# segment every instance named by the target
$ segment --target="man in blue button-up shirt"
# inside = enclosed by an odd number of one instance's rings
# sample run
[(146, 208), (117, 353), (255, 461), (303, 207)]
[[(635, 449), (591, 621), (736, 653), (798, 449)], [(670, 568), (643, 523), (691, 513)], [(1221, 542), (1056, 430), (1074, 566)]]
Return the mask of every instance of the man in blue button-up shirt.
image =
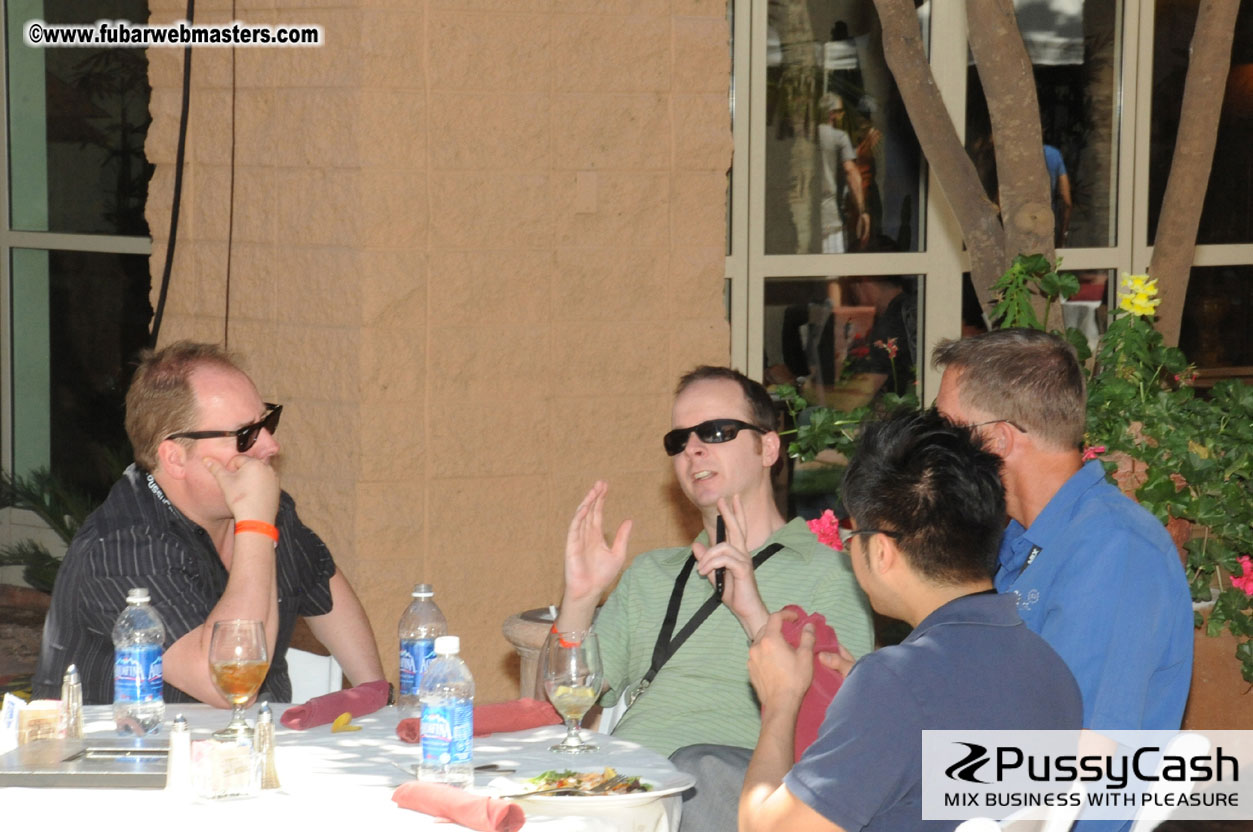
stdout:
[(1086, 392), (1082, 372), (1070, 346), (1057, 337), (1033, 330), (1007, 329), (939, 345), (934, 363), (945, 370), (936, 406), (955, 423), (978, 426), (988, 447), (1002, 457), (1007, 511), (1011, 518), (1001, 544), (995, 584), (999, 592), (1017, 594), (1018, 612), (1029, 627), (1043, 636), (1068, 664), (1082, 691), (1085, 727), (1100, 729), (1177, 729), (1181, 722), (1191, 679), (1193, 619), (1187, 582), (1175, 546), (1158, 520), (1107, 482), (1099, 461), (1082, 461)]

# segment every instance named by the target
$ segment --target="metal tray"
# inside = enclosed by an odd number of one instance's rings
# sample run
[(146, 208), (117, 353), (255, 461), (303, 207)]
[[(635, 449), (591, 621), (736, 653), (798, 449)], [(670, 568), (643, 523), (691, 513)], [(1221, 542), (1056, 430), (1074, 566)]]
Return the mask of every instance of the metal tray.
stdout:
[(0, 786), (93, 788), (165, 788), (168, 757), (168, 738), (90, 738), (78, 740), (50, 739), (38, 740), (18, 748), (0, 757)]

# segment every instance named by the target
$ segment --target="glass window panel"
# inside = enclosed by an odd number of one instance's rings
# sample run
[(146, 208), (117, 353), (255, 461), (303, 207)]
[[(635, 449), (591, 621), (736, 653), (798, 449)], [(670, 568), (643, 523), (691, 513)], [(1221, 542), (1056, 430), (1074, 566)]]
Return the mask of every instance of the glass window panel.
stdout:
[(6, 3), (8, 30), (8, 75), (12, 228), (22, 230), (145, 236), (148, 232), (144, 211), (148, 183), (152, 169), (144, 155), (144, 143), (149, 122), (146, 50), (139, 49), (33, 48), (22, 42), (22, 23), (40, 18), (51, 24), (90, 24), (99, 19), (124, 19), (139, 23), (149, 19), (146, 0), (18, 0)]
[[(872, 0), (832, 3), (822, 0), (770, 0), (766, 78), (764, 251), (768, 254), (839, 253), (845, 251), (921, 251), (922, 157), (915, 135), (883, 55), (881, 33)], [(869, 230), (859, 231), (858, 208), (864, 207), (869, 217)]]
[[(1242, 2), (1234, 36), (1232, 59), (1221, 115), (1214, 157), (1197, 236), (1199, 244), (1253, 243), (1253, 155), (1248, 151), (1253, 144), (1253, 2)], [(1149, 240), (1155, 237), (1177, 134), (1188, 58), (1197, 12), (1197, 3), (1159, 2), (1156, 6), (1154, 45), (1149, 180)]]
[(1200, 368), (1243, 367), (1246, 375), (1253, 375), (1253, 265), (1194, 268), (1191, 273), (1181, 328), (1179, 346), (1189, 360)]
[[(1078, 329), (1087, 336), (1090, 347), (1095, 350), (1100, 337), (1105, 331), (1108, 321), (1108, 299), (1111, 281), (1117, 281), (1116, 270), (1066, 270), (1076, 275), (1080, 285), (1079, 291), (1067, 301), (1060, 304), (1064, 326)], [(968, 271), (963, 276), (962, 337), (968, 337), (988, 331), (988, 322), (979, 302)], [(1049, 310), (1048, 328), (1052, 329), (1057, 326), (1057, 308)]]
[[(734, 61), (735, 39), (735, 0), (728, 0), (726, 12), (730, 37), (728, 47), (729, 69), (729, 84), (728, 103), (731, 132), (734, 136), (736, 82)], [(726, 230), (725, 253), (729, 258), (733, 252), (734, 217), (735, 209), (732, 175), (733, 168), (728, 168), (726, 176)]]
[(883, 391), (907, 392), (913, 388), (921, 340), (920, 279), (916, 276), (772, 279), (766, 282), (763, 327), (767, 383), (797, 383), (811, 402), (848, 410), (867, 403)]
[(102, 499), (117, 473), (118, 463), (130, 461), (123, 425), (125, 393), (138, 351), (145, 346), (150, 318), (148, 256), (14, 249), (11, 260), (13, 276), (14, 470), (20, 473), (47, 466), (69, 486)]
[[(1053, 192), (1057, 246), (1104, 247), (1116, 244), (1116, 180), (1120, 79), (1117, 63), (1121, 24), (1116, 0), (1077, 0), (1067, 4), (1047, 3), (1042, 0), (1015, 0), (1016, 16), (1034, 68), (1044, 141)], [(966, 145), (991, 200), (998, 201), (994, 150), (986, 101), (975, 66), (968, 67)]]

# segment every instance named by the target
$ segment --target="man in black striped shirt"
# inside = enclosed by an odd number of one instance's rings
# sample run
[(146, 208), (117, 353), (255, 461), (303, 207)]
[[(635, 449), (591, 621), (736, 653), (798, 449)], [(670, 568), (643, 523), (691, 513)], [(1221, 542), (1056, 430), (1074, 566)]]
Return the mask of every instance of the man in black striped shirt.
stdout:
[(45, 626), (34, 696), (58, 697), (63, 672), (71, 662), (79, 667), (87, 705), (112, 702), (113, 624), (125, 605), (128, 588), (145, 586), (165, 624), (164, 695), (166, 702), (202, 701), (223, 708), (230, 706), (210, 681), (208, 653), (213, 624), (220, 619), (263, 620), (271, 663), (260, 697), (290, 702), (291, 686), (285, 655), (297, 617), (305, 617), (314, 635), (328, 647), (354, 685), (385, 678), (371, 627), (358, 599), (322, 541), (298, 519), (292, 498), (281, 490), (273, 462), (280, 449), (274, 437), (282, 407), (263, 402), (251, 380), (225, 351), (215, 345), (178, 342), (144, 358), (127, 393), (126, 426), (136, 460), (76, 535), (60, 568)]

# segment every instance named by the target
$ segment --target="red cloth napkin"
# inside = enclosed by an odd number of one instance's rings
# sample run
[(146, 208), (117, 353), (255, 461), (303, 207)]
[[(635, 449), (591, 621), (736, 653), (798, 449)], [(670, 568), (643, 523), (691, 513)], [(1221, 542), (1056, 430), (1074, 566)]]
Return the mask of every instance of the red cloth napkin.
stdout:
[(350, 712), (354, 718), (371, 714), (388, 704), (389, 686), (387, 680), (377, 680), (359, 685), (347, 690), (338, 691), (311, 699), (307, 703), (290, 707), (282, 715), (280, 720), (286, 727), (296, 730), (303, 730), (332, 722), (344, 712)]
[(515, 832), (525, 824), (525, 815), (521, 806), (510, 801), (473, 794), (454, 787), (442, 784), (411, 781), (402, 785), (395, 790), (392, 796), (393, 801), (403, 808), (446, 819), (479, 832)]
[[(495, 733), (517, 731), (545, 725), (557, 724), (563, 721), (550, 703), (528, 698), (478, 706), (474, 707), (474, 737)], [(414, 743), (420, 742), (420, 718), (412, 717), (401, 720), (397, 727), (397, 736), (405, 742)]]
[(798, 619), (782, 622), (782, 636), (794, 647), (798, 647), (803, 627), (808, 623), (812, 624), (815, 637), (813, 664), (813, 681), (803, 700), (797, 720), (794, 742), (795, 750), (795, 760), (799, 761), (804, 750), (815, 740), (829, 705), (842, 684), (843, 676), (822, 663), (817, 656), (817, 652), (837, 652), (839, 642), (833, 629), (827, 624), (824, 616), (818, 613), (808, 614), (798, 605), (788, 605), (785, 609), (794, 610), (798, 615)]

